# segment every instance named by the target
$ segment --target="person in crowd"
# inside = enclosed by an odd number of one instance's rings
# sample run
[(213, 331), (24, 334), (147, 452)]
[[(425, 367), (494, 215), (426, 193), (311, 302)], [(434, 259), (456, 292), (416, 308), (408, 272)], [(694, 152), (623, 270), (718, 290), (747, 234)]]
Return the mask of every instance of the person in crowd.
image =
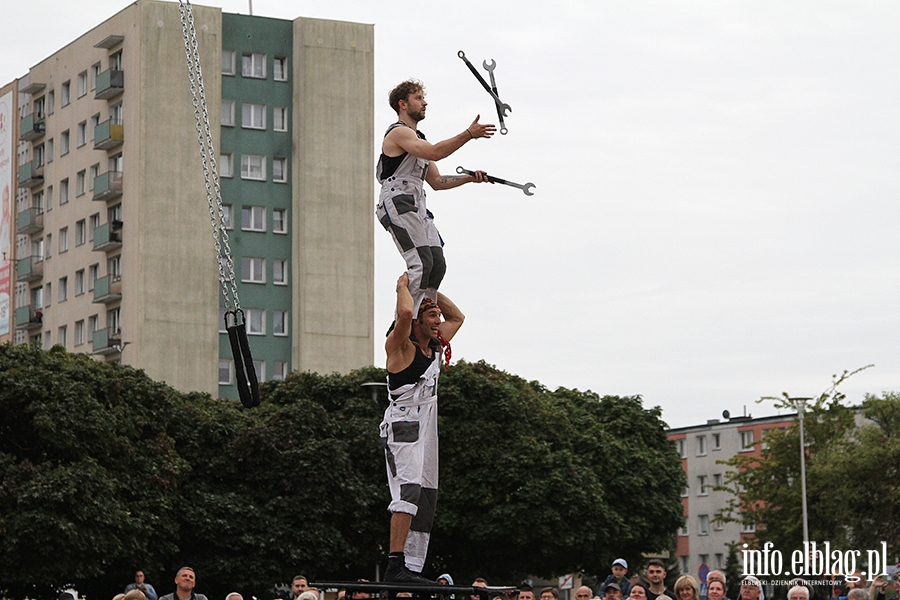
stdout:
[(202, 594), (198, 594), (194, 592), (196, 577), (194, 570), (190, 567), (185, 566), (178, 570), (174, 580), (176, 587), (176, 591), (172, 593), (162, 596), (159, 600), (208, 600), (206, 596)]
[(675, 597), (674, 592), (665, 587), (666, 569), (664, 563), (658, 559), (652, 559), (647, 563), (646, 574), (646, 578), (649, 585), (645, 588), (647, 593), (648, 600), (658, 600), (659, 596), (665, 595), (671, 598)]
[(145, 582), (145, 573), (141, 570), (136, 570), (134, 577), (134, 582), (127, 585), (124, 591), (125, 594), (132, 590), (137, 589), (141, 591), (145, 596), (147, 600), (158, 600), (158, 595), (157, 593), (151, 584)]
[(699, 600), (699, 586), (696, 580), (690, 575), (682, 575), (676, 582), (674, 586), (675, 600)]
[(612, 562), (611, 573), (599, 588), (599, 594), (602, 598), (605, 594), (606, 586), (614, 581), (619, 587), (623, 597), (627, 597), (630, 595), (631, 581), (627, 576), (628, 566), (624, 558), (618, 558)]

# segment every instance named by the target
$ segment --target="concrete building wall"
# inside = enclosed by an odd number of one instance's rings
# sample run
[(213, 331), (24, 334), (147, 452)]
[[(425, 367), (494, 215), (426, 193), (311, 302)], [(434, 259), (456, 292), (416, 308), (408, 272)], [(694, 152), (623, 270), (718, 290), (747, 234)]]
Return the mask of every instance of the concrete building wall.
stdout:
[[(126, 264), (132, 266), (123, 277), (123, 330), (133, 337), (132, 357), (152, 378), (164, 381), (178, 389), (217, 393), (218, 332), (217, 271), (192, 103), (189, 91), (180, 16), (177, 3), (143, 0), (137, 4), (140, 14), (135, 29), (138, 40), (131, 84), (135, 93), (126, 109), (126, 132), (133, 132), (125, 151), (127, 173), (132, 174), (124, 197), (126, 242), (123, 251)], [(214, 143), (218, 148), (221, 88), (219, 72), (221, 61), (221, 10), (194, 5), (193, 11)], [(127, 205), (131, 189), (139, 202)], [(130, 89), (126, 72), (126, 93)]]
[(17, 109), (18, 83), (14, 81), (0, 88), (0, 343), (12, 342), (14, 338), (15, 284), (14, 251), (15, 245), (16, 189), (16, 150), (19, 120)]
[(293, 299), (293, 369), (302, 371), (341, 372), (373, 364), (373, 344), (374, 202), (372, 176), (375, 161), (373, 148), (374, 28), (370, 25), (301, 18), (294, 21), (293, 79), (295, 90), (293, 109), (293, 134), (302, 146), (295, 148), (292, 163), (294, 199), (293, 221), (294, 241), (293, 283), (297, 292)]

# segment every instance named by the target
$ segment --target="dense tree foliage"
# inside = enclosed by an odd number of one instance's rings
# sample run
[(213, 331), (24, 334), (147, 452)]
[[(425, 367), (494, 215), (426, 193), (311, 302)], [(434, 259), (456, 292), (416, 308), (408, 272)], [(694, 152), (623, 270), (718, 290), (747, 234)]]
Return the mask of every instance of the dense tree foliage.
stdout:
[[(292, 374), (286, 381), (265, 383), (262, 407), (248, 411), (233, 402), (177, 392), (128, 367), (102, 364), (87, 356), (8, 345), (0, 349), (0, 595), (41, 597), (70, 583), (93, 599), (113, 596), (123, 588), (136, 568), (144, 569), (160, 594), (171, 591), (175, 568), (188, 563), (198, 571), (198, 590), (214, 598), (234, 589), (263, 598), (271, 597), (271, 587), (301, 572), (314, 579), (372, 576), (383, 559), (388, 520), (382, 444), (377, 435), (385, 394), (377, 402), (361, 383), (384, 380), (384, 370), (370, 368), (343, 375)], [(448, 569), (463, 580), (479, 575), (506, 582), (525, 574), (551, 575), (577, 570), (604, 573), (614, 554), (639, 562), (640, 552), (668, 548), (681, 519), (680, 491), (684, 484), (680, 461), (666, 438), (658, 410), (644, 410), (639, 397), (617, 398), (564, 389), (552, 391), (484, 364), (459, 362), (441, 377), (441, 490), (429, 571)]]
[[(868, 395), (861, 406), (860, 419), (856, 418), (857, 411), (846, 406), (842, 394), (828, 393), (814, 400), (806, 409), (804, 422), (809, 536), (812, 541), (830, 541), (833, 547), (848, 549), (880, 549), (882, 540), (896, 551), (900, 546), (900, 490), (895, 484), (900, 468), (900, 395), (886, 392), (881, 396)], [(727, 487), (735, 497), (722, 516), (726, 519), (738, 519), (759, 525), (756, 534), (757, 544), (771, 542), (784, 553), (802, 548), (802, 508), (800, 479), (799, 422), (784, 430), (773, 430), (757, 443), (762, 446), (759, 459), (746, 455), (737, 455), (727, 463), (736, 469), (727, 479)]]

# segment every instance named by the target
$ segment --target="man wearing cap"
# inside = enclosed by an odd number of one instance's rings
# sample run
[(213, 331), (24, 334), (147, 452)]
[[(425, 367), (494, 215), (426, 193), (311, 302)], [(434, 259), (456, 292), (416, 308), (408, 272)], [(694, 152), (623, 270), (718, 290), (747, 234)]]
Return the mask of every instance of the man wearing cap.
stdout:
[(449, 361), (449, 343), (463, 323), (464, 316), (454, 303), (441, 293), (437, 293), (437, 302), (430, 298), (423, 299), (415, 312), (407, 274), (403, 273), (397, 282), (396, 320), (386, 339), (389, 403), (380, 426), (380, 435), (385, 448), (388, 480), (392, 499), (388, 509), (392, 513), (388, 565), (384, 578), (385, 582), (432, 583), (420, 575), (424, 565), (436, 506), (438, 482), (437, 391), (442, 345), (446, 345)]
[(622, 597), (628, 597), (630, 593), (631, 583), (627, 576), (628, 564), (623, 558), (617, 558), (613, 563), (611, 569), (612, 573), (599, 588), (599, 596), (604, 596), (608, 585), (612, 583), (616, 583), (621, 593)]

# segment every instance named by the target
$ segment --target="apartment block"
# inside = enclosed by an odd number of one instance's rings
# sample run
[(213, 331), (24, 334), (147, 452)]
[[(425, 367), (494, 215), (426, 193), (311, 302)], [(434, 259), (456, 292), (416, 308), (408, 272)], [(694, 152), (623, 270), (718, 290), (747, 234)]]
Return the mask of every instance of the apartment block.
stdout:
[[(682, 495), (686, 525), (677, 532), (676, 551), (681, 573), (693, 575), (698, 581), (705, 582), (705, 573), (709, 570), (725, 568), (730, 544), (740, 542), (755, 533), (755, 526), (736, 523), (719, 523), (715, 518), (718, 512), (725, 508), (731, 497), (729, 492), (713, 489), (725, 483), (726, 466), (718, 462), (729, 460), (740, 452), (759, 457), (761, 445), (757, 444), (772, 428), (785, 428), (793, 424), (796, 414), (757, 418), (745, 416), (709, 420), (706, 424), (672, 429), (668, 433), (668, 438), (674, 442), (681, 457), (688, 484)], [(701, 591), (705, 594), (705, 584)]]
[[(19, 343), (54, 345), (134, 366), (178, 389), (237, 398), (234, 368), (223, 320), (223, 303), (189, 87), (178, 3), (139, 0), (37, 64), (0, 93), (0, 111), (8, 97), (16, 127), (0, 128), (0, 187), (4, 187), (3, 134), (16, 146), (10, 174), (14, 275), (10, 275), (10, 334)], [(289, 371), (344, 372), (373, 363), (373, 26), (302, 18), (293, 21), (224, 13), (219, 8), (192, 6), (213, 139), (217, 152), (226, 227), (235, 266), (235, 278), (259, 380), (283, 378)], [(0, 336), (2, 332), (3, 271), (0, 263)]]

